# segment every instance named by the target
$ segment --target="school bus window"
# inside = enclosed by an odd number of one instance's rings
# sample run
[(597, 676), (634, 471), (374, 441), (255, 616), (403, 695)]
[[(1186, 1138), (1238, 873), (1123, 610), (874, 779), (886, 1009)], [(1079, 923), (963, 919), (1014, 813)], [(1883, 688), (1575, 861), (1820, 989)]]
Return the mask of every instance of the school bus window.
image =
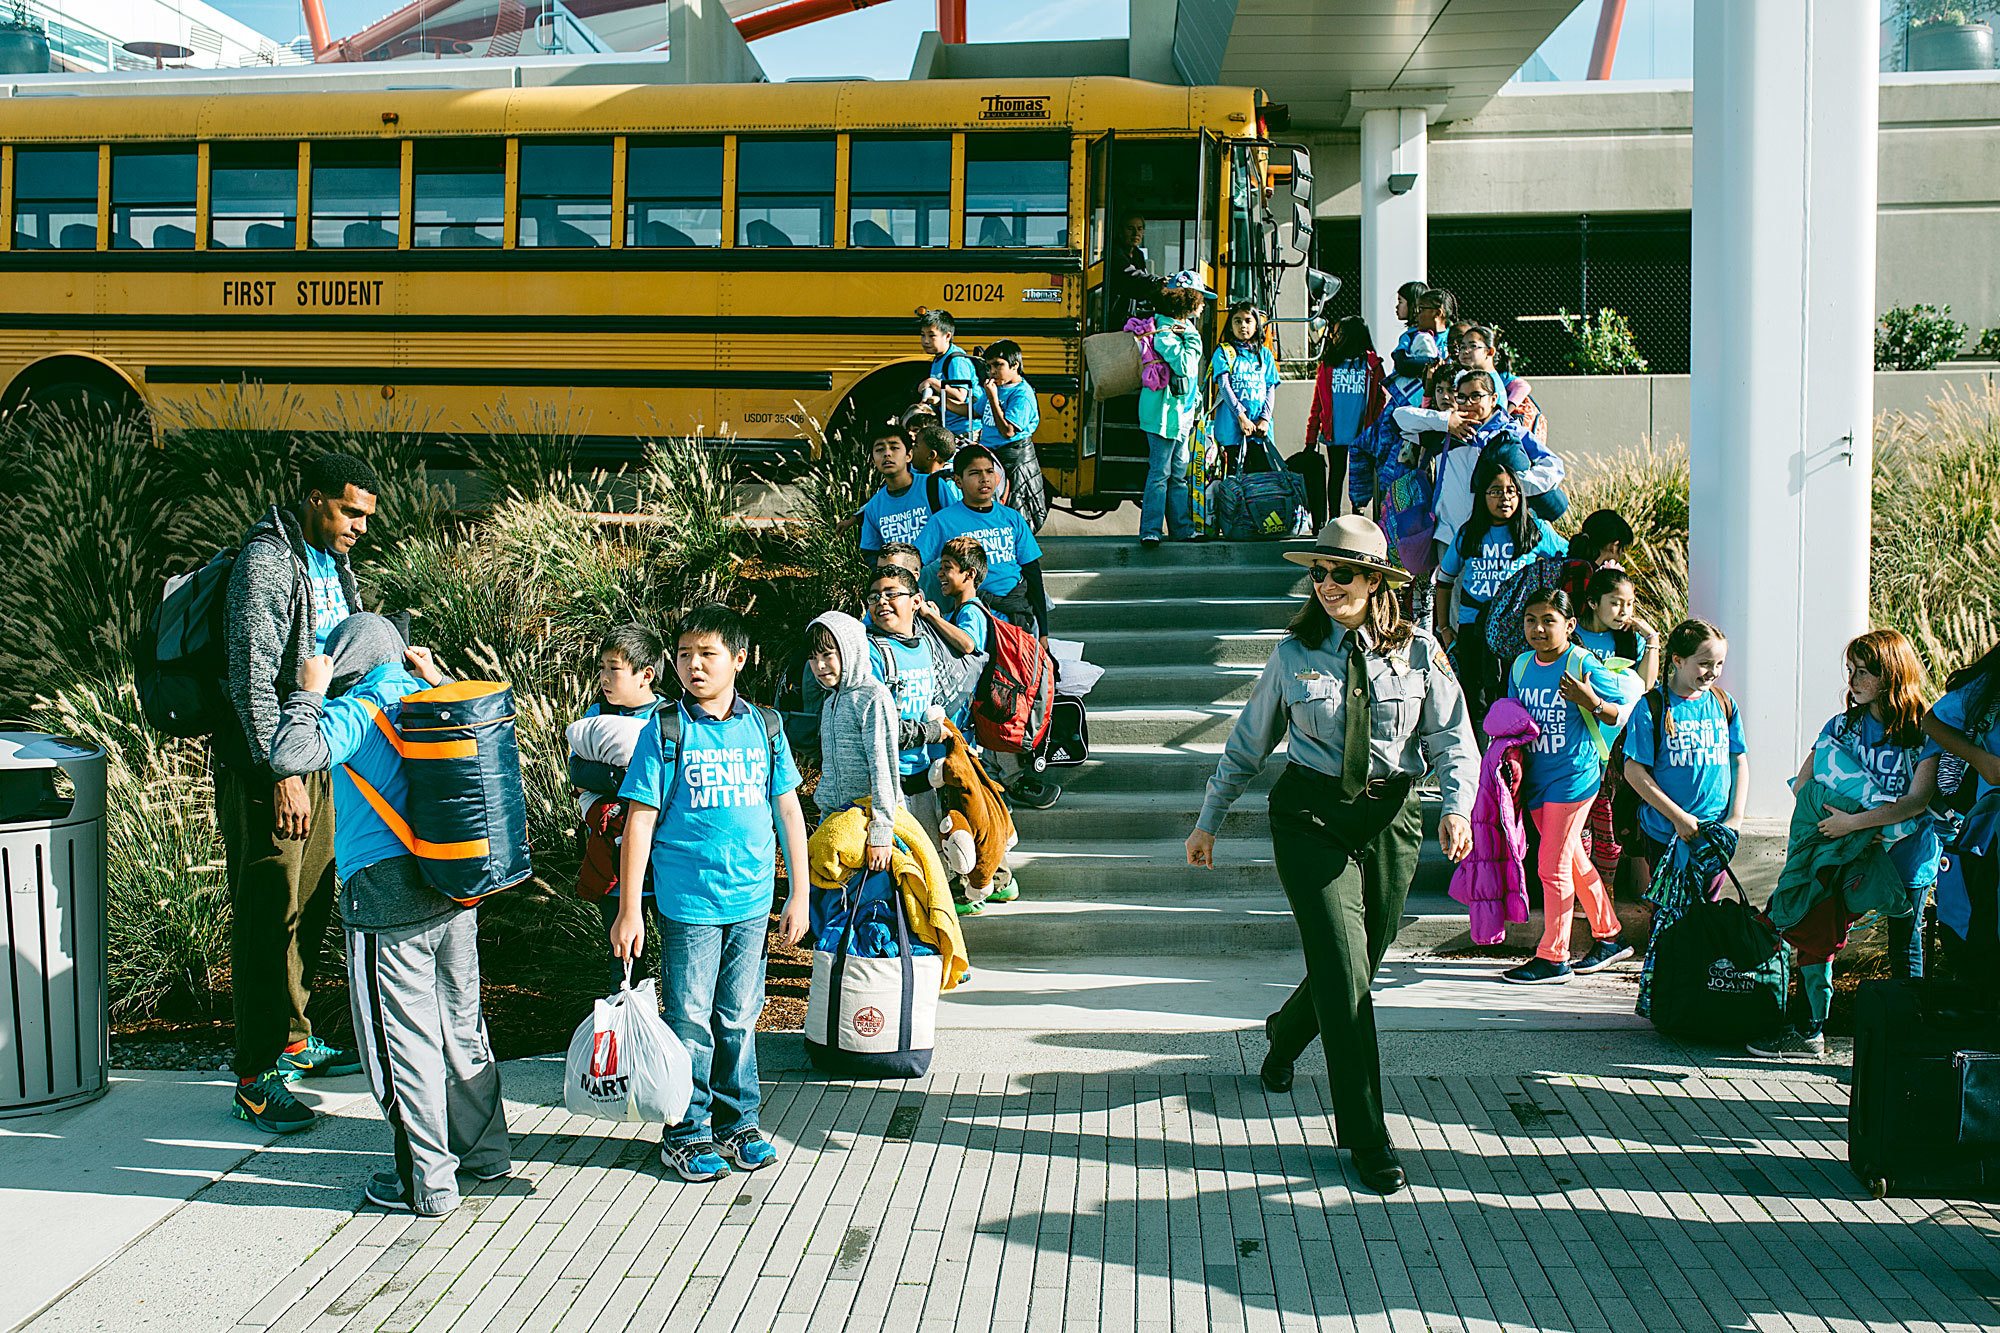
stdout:
[(950, 244), (951, 139), (947, 138), (923, 139), (854, 137), (850, 149), (850, 244), (857, 247), (930, 247)]
[(743, 138), (738, 141), (737, 195), (738, 245), (756, 247), (831, 246), (833, 234), (836, 141), (832, 138)]
[(297, 206), (298, 151), (294, 144), (213, 144), (210, 149), (210, 246), (214, 248), (287, 249), (294, 248)]
[(418, 248), (475, 248), (500, 246), (504, 230), (506, 141), (496, 138), (483, 140), (419, 141), (414, 146), (412, 244)]
[(311, 211), (309, 241), (314, 248), (392, 249), (398, 246), (402, 147), (396, 142), (352, 144), (313, 144), (311, 152)]
[(715, 248), (721, 246), (723, 144), (719, 138), (658, 141), (628, 141), (626, 246)]
[(94, 249), (97, 240), (98, 149), (15, 149), (13, 243), (16, 249)]
[(966, 136), (965, 245), (985, 248), (1064, 247), (1070, 243), (1068, 209), (1069, 139), (1059, 135), (995, 133)]
[(198, 155), (191, 147), (162, 150), (113, 149), (111, 165), (111, 244), (113, 248), (192, 249), (195, 237), (195, 210)]
[(524, 247), (607, 248), (610, 243), (613, 146), (609, 141), (571, 141), (539, 142), (523, 140), (520, 149), (519, 173), (520, 219), (517, 244)]

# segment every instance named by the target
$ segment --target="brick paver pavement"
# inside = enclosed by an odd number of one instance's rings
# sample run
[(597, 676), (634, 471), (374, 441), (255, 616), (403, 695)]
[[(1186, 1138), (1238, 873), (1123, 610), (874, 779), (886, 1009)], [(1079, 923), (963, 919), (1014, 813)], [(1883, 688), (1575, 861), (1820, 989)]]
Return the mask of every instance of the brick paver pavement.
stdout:
[(770, 1081), (763, 1124), (784, 1153), (781, 1168), (704, 1187), (663, 1180), (651, 1127), (602, 1125), (548, 1106), (516, 1113), (517, 1177), (475, 1190), (454, 1216), (436, 1223), (362, 1211), (272, 1289), (239, 1326), (283, 1330), (744, 1330), (1593, 1329), (1946, 1330), (2000, 1328), (2000, 1212), (1979, 1204), (1866, 1198), (1845, 1167), (1845, 1088), (1831, 1077), (1689, 1075), (1634, 1066), (1629, 1076), (1455, 1074), (1388, 1078), (1393, 1124), (1413, 1186), (1387, 1201), (1362, 1191), (1332, 1141), (1324, 1080), (1301, 1076), (1290, 1097), (1269, 1097), (1252, 1077), (1211, 1075), (942, 1073), (905, 1085), (847, 1084), (787, 1073)]

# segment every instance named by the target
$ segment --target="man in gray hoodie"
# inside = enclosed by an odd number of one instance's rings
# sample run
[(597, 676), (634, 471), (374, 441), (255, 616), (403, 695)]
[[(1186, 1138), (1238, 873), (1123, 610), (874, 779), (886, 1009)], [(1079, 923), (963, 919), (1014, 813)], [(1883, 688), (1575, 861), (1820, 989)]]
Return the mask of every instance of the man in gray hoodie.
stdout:
[(353, 1073), (361, 1066), (351, 1053), (332, 1048), (315, 1037), (305, 1012), (334, 900), (334, 814), (328, 774), (277, 778), (269, 765), (270, 747), (280, 719), (280, 693), (292, 690), (302, 662), (322, 652), (331, 633), (362, 605), (348, 557), (375, 511), (379, 482), (364, 460), (331, 452), (308, 462), (301, 479), (302, 502), (292, 511), (276, 505), (244, 538), (230, 578), (226, 615), (227, 685), (239, 727), (226, 727), (214, 737), (216, 809), (232, 903), (231, 968), (236, 1040), (234, 1114), (272, 1133), (304, 1129), (315, 1117), (284, 1085), (299, 1076)]
[(902, 803), (898, 759), (899, 712), (892, 692), (871, 672), (868, 634), (858, 619), (841, 612), (826, 612), (813, 621), (809, 631), (808, 670), (828, 692), (821, 705), (820, 736), (822, 772), (813, 800), (823, 819), (860, 799), (869, 798), (868, 863), (870, 870), (887, 870), (894, 841), (894, 814)]

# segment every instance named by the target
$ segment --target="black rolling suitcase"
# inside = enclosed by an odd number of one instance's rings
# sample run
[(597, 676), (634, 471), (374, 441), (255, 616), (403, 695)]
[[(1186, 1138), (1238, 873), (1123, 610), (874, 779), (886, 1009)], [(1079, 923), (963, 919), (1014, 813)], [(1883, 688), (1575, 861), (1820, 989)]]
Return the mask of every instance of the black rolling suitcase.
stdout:
[(1850, 1167), (1873, 1196), (1954, 1196), (2000, 1194), (2000, 1001), (1987, 989), (1947, 982), (1920, 981), (1873, 981), (1860, 986), (1855, 1003), (1856, 1038), (1849, 1122)]

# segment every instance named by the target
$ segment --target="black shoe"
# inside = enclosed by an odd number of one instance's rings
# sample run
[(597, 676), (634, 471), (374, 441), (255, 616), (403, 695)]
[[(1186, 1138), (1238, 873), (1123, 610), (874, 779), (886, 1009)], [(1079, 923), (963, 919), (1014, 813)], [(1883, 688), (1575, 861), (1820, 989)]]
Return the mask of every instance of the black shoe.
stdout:
[(1268, 1039), (1272, 1044), (1272, 1049), (1267, 1054), (1260, 1069), (1260, 1079), (1264, 1087), (1271, 1092), (1281, 1094), (1289, 1092), (1293, 1088), (1294, 1074), (1292, 1061), (1280, 1061), (1276, 1055), (1272, 1018), (1267, 1018), (1265, 1029)]
[(1352, 1150), (1351, 1154), (1356, 1171), (1364, 1185), (1373, 1192), (1383, 1195), (1393, 1194), (1403, 1189), (1406, 1183), (1406, 1175), (1392, 1146), (1385, 1144), (1377, 1148)]
[(1022, 773), (1006, 791), (1010, 803), (1031, 810), (1043, 810), (1052, 807), (1062, 795), (1062, 787), (1032, 773)]

